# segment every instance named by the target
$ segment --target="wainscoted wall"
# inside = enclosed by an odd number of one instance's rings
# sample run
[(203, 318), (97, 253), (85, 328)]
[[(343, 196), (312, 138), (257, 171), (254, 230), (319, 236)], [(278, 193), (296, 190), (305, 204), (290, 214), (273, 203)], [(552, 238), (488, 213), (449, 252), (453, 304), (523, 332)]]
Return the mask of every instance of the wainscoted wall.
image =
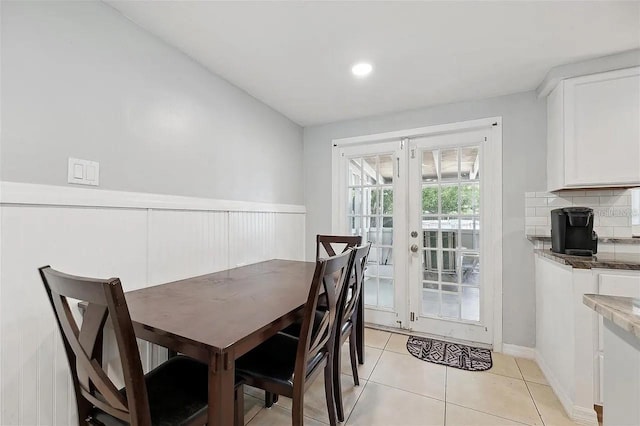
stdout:
[[(68, 425), (76, 422), (73, 392), (63, 346), (36, 269), (47, 264), (66, 272), (96, 277), (121, 277), (125, 291), (274, 258), (304, 260), (305, 211), (304, 206), (255, 203), (205, 199), (2, 182), (0, 189), (1, 241), (0, 304), (0, 425)], [(148, 369), (166, 358), (166, 351), (145, 342), (139, 342), (144, 368)], [(110, 362), (109, 373), (118, 376), (118, 363)]]

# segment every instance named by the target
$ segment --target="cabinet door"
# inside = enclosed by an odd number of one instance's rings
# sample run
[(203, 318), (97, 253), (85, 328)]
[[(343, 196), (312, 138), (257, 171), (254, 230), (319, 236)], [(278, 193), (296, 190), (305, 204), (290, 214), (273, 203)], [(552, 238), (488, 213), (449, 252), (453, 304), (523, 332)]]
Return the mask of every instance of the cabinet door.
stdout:
[(640, 67), (626, 69), (591, 75), (566, 80), (564, 93), (565, 187), (611, 186), (634, 184), (640, 183)]
[[(640, 273), (632, 272), (626, 273), (602, 272), (598, 274), (598, 294), (628, 297), (640, 297)], [(595, 389), (597, 393), (594, 397), (595, 402), (602, 403), (603, 399), (603, 385), (602, 381), (604, 352), (603, 331), (604, 328), (602, 316), (598, 315), (598, 352), (596, 356), (597, 362), (596, 367), (598, 371), (595, 376), (597, 381)]]
[(549, 95), (547, 99), (547, 190), (550, 192), (564, 188), (564, 173), (565, 169), (564, 160), (564, 141), (563, 106), (564, 102), (563, 97), (564, 83), (562, 80), (558, 85)]

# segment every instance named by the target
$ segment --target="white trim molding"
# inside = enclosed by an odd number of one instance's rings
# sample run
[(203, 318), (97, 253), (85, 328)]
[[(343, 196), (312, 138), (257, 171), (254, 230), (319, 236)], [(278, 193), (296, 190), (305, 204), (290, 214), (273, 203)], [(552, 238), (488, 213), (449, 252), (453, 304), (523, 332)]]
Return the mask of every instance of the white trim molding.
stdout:
[(578, 424), (589, 426), (598, 426), (597, 416), (593, 407), (583, 407), (573, 404), (572, 400), (561, 385), (559, 380), (554, 375), (544, 359), (538, 350), (535, 350), (535, 360), (549, 384), (558, 398), (569, 418)]
[(305, 205), (295, 205), (232, 200), (226, 200), (159, 194), (129, 192), (67, 186), (58, 186), (2, 181), (0, 185), (0, 204), (8, 205), (72, 206), (76, 207), (117, 208), (166, 210), (223, 211), (264, 212), (306, 214)]
[(502, 354), (508, 355), (519, 358), (529, 359), (534, 360), (535, 358), (535, 348), (516, 345), (513, 344), (503, 343), (502, 348)]

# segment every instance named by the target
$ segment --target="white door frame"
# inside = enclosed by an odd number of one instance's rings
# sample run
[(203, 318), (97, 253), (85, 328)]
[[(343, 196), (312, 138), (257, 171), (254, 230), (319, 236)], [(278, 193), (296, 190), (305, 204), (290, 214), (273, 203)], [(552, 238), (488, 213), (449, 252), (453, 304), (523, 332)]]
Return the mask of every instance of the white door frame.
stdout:
[(486, 263), (487, 278), (492, 280), (493, 286), (493, 351), (502, 352), (503, 311), (502, 290), (503, 285), (502, 270), (502, 160), (502, 116), (481, 119), (436, 125), (424, 127), (345, 138), (332, 139), (332, 156), (332, 232), (340, 232), (339, 226), (340, 220), (339, 198), (340, 192), (344, 190), (341, 186), (338, 172), (340, 161), (339, 150), (335, 147), (342, 147), (346, 145), (365, 144), (422, 136), (430, 136), (465, 130), (487, 128), (491, 129), (493, 156), (496, 160), (495, 182), (487, 182), (487, 187), (491, 192), (491, 208), (486, 217), (492, 232), (484, 236), (489, 239), (487, 246), (491, 249), (492, 256), (491, 261)]

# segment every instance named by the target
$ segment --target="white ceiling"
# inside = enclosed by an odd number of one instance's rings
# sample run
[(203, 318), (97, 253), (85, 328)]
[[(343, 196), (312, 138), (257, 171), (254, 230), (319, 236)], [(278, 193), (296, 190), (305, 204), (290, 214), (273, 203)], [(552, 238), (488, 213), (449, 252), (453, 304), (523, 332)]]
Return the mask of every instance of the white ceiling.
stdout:
[[(106, 1), (139, 25), (184, 52), (209, 69), (304, 126), (464, 100), (483, 98), (535, 89), (551, 67), (640, 47), (640, 2), (554, 2), (532, 1), (498, 2), (302, 2), (112, 1)], [(366, 79), (355, 79), (349, 70), (356, 61), (370, 61), (374, 66), (374, 72)]]

